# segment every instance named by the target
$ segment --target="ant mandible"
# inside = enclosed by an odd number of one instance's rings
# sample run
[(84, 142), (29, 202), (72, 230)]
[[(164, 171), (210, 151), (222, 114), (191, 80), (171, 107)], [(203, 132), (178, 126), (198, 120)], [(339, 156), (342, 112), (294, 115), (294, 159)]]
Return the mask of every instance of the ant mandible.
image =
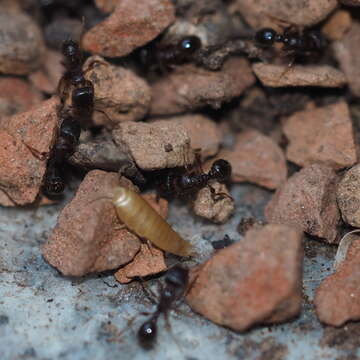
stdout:
[(148, 320), (144, 322), (138, 330), (137, 337), (139, 343), (144, 349), (148, 350), (153, 348), (157, 337), (157, 321), (160, 315), (163, 314), (169, 327), (168, 318), (168, 313), (176, 301), (182, 298), (188, 288), (189, 276), (189, 270), (178, 265), (177, 265), (168, 270), (165, 276), (165, 287), (161, 290), (160, 298), (155, 311)]

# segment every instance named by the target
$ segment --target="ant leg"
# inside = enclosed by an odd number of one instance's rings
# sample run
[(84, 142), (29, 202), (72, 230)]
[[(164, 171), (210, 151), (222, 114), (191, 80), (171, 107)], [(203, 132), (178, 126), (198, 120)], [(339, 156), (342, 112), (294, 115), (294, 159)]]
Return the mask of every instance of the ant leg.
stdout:
[(145, 316), (149, 316), (153, 314), (149, 312), (144, 312), (146, 311), (138, 313)]
[(169, 313), (165, 311), (164, 313), (165, 327), (168, 332), (181, 353), (182, 353), (182, 349), (175, 335), (173, 334), (171, 325), (169, 319), (168, 314)]
[(65, 101), (68, 96), (69, 92), (68, 90), (69, 88), (69, 80), (62, 77), (59, 82), (57, 88), (57, 93), (60, 99), (62, 104), (64, 104)]
[(101, 65), (109, 66), (109, 63), (106, 62), (101, 60), (95, 59), (88, 64), (86, 69), (84, 70), (83, 71), (83, 76), (84, 76), (96, 66)]
[(142, 289), (146, 296), (153, 305), (156, 305), (157, 303), (156, 298), (157, 300), (157, 295), (149, 288), (145, 287), (143, 278), (141, 277), (139, 277), (140, 281), (140, 286), (141, 284)]
[(106, 112), (95, 107), (94, 110), (103, 114), (108, 119), (110, 123), (114, 126), (118, 123), (116, 122), (110, 118), (108, 114)]
[(127, 325), (121, 330), (116, 332), (113, 337), (106, 339), (107, 342), (121, 342), (121, 338), (126, 331), (132, 328), (133, 323), (137, 317), (135, 315), (125, 319), (127, 320)]
[(153, 255), (154, 257), (154, 253), (152, 251), (152, 247), (153, 247), (151, 242), (150, 242), (147, 238), (145, 243), (147, 247), (147, 248), (149, 251), (152, 257)]
[[(294, 63), (295, 59), (295, 56), (293, 55), (290, 60), (290, 61), (287, 65), (287, 66), (284, 71), (280, 74), (279, 80), (285, 75), (289, 72)], [(287, 53), (286, 55), (288, 55)]]
[(194, 170), (197, 170), (197, 174), (203, 174), (204, 172), (202, 167), (201, 150), (200, 148), (196, 148), (198, 149), (194, 149), (195, 161), (196, 169)]
[(189, 311), (185, 311), (180, 309), (177, 307), (173, 309), (170, 309), (175, 312), (178, 316), (193, 317), (193, 313)]
[(37, 150), (24, 142), (23, 143), (28, 149), (34, 157), (35, 157), (39, 160), (42, 161), (46, 160), (47, 156), (47, 153), (43, 153)]
[(19, 205), (10, 195), (7, 190), (6, 190), (2, 187), (0, 185), (0, 191), (3, 192), (10, 201), (14, 206), (18, 206)]
[(233, 201), (235, 200), (228, 194), (224, 192), (216, 193), (216, 190), (209, 184), (207, 184), (207, 186), (210, 190), (212, 199), (215, 203), (216, 202), (224, 198), (228, 198)]

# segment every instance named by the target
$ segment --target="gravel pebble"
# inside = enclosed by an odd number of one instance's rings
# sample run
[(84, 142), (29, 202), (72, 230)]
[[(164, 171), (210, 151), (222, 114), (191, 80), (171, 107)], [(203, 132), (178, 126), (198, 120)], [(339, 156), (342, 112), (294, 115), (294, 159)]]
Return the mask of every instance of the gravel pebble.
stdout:
[(209, 105), (214, 108), (220, 108), (221, 105), (240, 95), (256, 81), (247, 60), (240, 58), (230, 58), (224, 65), (220, 71), (215, 72), (195, 67), (194, 65), (190, 64), (178, 67), (166, 77), (154, 83), (152, 88), (153, 98), (150, 111), (151, 115), (163, 115), (176, 114), (189, 111)]
[(140, 249), (140, 240), (132, 233), (125, 229), (119, 229), (120, 223), (117, 217), (114, 206), (111, 201), (112, 188), (119, 185), (134, 188), (131, 182), (125, 178), (119, 179), (118, 174), (95, 170), (89, 172), (81, 184), (74, 198), (61, 212), (56, 226), (53, 230), (47, 243), (43, 246), (42, 253), (46, 260), (65, 275), (70, 276), (82, 276), (89, 273), (115, 269), (131, 261)]
[(336, 201), (336, 194), (337, 176), (331, 168), (321, 164), (314, 164), (304, 168), (290, 177), (287, 182), (278, 189), (268, 204), (265, 209), (265, 216), (269, 223), (273, 223), (282, 224), (298, 228), (313, 236), (318, 237), (329, 243), (337, 242), (337, 225), (340, 219), (340, 216)]
[(335, 169), (339, 169), (351, 166), (355, 164), (357, 160), (351, 117), (347, 103), (342, 101), (335, 104), (303, 111), (295, 113), (284, 121), (283, 130), (290, 142), (287, 148), (286, 155), (288, 159), (300, 166), (305, 166), (310, 165), (315, 162), (321, 162)]
[(287, 177), (287, 169), (285, 156), (282, 150), (272, 138), (266, 136), (255, 130), (246, 130), (239, 134), (235, 139), (235, 147), (231, 150), (223, 150), (218, 154), (217, 158), (222, 158), (229, 161), (232, 166), (232, 175), (231, 180), (234, 182), (251, 182), (270, 189), (275, 189), (285, 182)]
[(256, 29), (267, 26), (291, 25), (295, 25), (307, 27), (314, 25), (325, 19), (338, 5), (336, 0), (289, 0), (285, 1), (281, 0), (259, 0), (255, 1), (251, 0), (236, 0), (231, 7), (232, 12), (239, 11), (249, 25)]
[(8, 12), (4, 9), (1, 9), (0, 16), (0, 73), (19, 75), (26, 75), (40, 67), (43, 56), (45, 52), (45, 46), (41, 32), (37, 24), (28, 16), (20, 12)]
[(189, 136), (184, 126), (165, 120), (160, 120), (152, 123), (132, 122), (125, 122), (120, 124), (117, 128), (113, 130), (113, 136), (115, 143), (124, 144), (128, 147), (134, 160), (139, 168), (143, 170), (156, 170), (175, 167), (193, 163), (194, 159), (194, 155), (191, 149)]
[(13, 77), (0, 77), (0, 117), (5, 116), (11, 116), (21, 112), (27, 111), (33, 106), (40, 103), (43, 99), (43, 95), (27, 82), (19, 78)]
[(286, 65), (280, 65), (261, 63), (257, 63), (252, 66), (254, 72), (259, 79), (265, 86), (276, 87), (285, 87), (292, 86), (296, 87), (301, 86), (332, 87), (341, 87), (345, 85), (347, 81), (345, 75), (340, 71), (329, 65), (309, 65), (305, 66), (301, 65), (294, 65), (290, 67)]
[(343, 10), (337, 10), (330, 17), (322, 28), (322, 31), (327, 38), (331, 40), (340, 40), (344, 37), (351, 27), (352, 21), (349, 11)]
[(357, 164), (345, 173), (339, 183), (337, 190), (337, 200), (341, 213), (343, 220), (348, 224), (355, 227), (360, 227), (360, 164)]
[(119, 57), (124, 56), (130, 53), (136, 48), (144, 45), (155, 38), (175, 20), (175, 10), (171, 0), (140, 0), (136, 1), (130, 0), (123, 0), (118, 2), (112, 14), (105, 20), (92, 28), (84, 35), (83, 42), (84, 49), (93, 53), (108, 57)]
[(85, 77), (93, 82), (95, 94), (95, 110), (102, 110), (99, 112), (94, 111), (93, 120), (96, 125), (105, 125), (108, 127), (114, 127), (119, 123), (125, 121), (132, 121), (142, 119), (148, 111), (151, 99), (151, 89), (143, 79), (138, 76), (132, 71), (120, 66), (115, 66), (108, 63), (102, 58), (98, 56), (92, 56), (86, 62), (83, 68), (87, 69), (93, 62), (94, 66), (87, 73)]
[(1, 188), (0, 197), (0, 204), (7, 206), (22, 205), (33, 203), (36, 199), (39, 193), (44, 177), (46, 169), (46, 160), (54, 143), (56, 138), (58, 122), (57, 111), (59, 100), (55, 97), (37, 104), (26, 112), (20, 113), (11, 117), (5, 117), (1, 119), (0, 124), (1, 138), (2, 138), (0, 150), (0, 180)]
[(207, 117), (199, 114), (195, 115), (187, 115), (175, 117), (172, 117), (169, 121), (177, 123), (184, 127), (187, 131), (190, 138), (191, 144), (192, 149), (201, 149), (201, 154), (202, 160), (212, 156), (216, 155), (219, 149), (223, 136), (223, 134), (220, 128), (214, 121)]
[(354, 96), (360, 96), (360, 57), (356, 55), (356, 50), (360, 41), (360, 22), (352, 20), (352, 25), (350, 30), (342, 40), (334, 42), (332, 45), (333, 47), (335, 57), (339, 63), (342, 70), (345, 74), (350, 88)]
[(229, 195), (229, 192), (225, 185), (216, 182), (211, 184), (211, 186), (215, 191), (215, 195), (212, 194), (209, 187), (205, 187), (199, 191), (196, 197), (193, 205), (193, 209), (195, 214), (212, 222), (219, 224), (225, 223), (233, 213), (235, 209), (234, 200), (228, 196), (220, 195), (225, 194)]
[(257, 324), (264, 323), (268, 324), (282, 322), (299, 314), (301, 309), (301, 286), (303, 253), (302, 246), (302, 235), (300, 231), (284, 225), (275, 225), (271, 224), (259, 229), (250, 229), (241, 241), (215, 253), (211, 259), (192, 272), (192, 284), (186, 300), (192, 309), (214, 322), (237, 331), (244, 331)]
[(317, 315), (320, 321), (328, 325), (335, 326), (340, 326), (349, 321), (356, 321), (360, 320), (360, 241), (358, 236), (357, 240), (353, 242), (344, 261), (340, 264), (335, 273), (329, 276), (324, 280), (316, 291), (314, 302)]

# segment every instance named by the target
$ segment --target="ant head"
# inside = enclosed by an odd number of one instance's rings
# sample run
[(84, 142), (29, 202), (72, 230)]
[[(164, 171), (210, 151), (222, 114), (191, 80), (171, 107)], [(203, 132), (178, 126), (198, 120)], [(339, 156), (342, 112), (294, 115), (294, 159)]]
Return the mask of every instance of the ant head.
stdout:
[(79, 45), (77, 42), (70, 39), (69, 40), (65, 40), (62, 45), (62, 54), (66, 57), (73, 57), (78, 55), (79, 51)]
[(188, 281), (188, 269), (184, 268), (179, 265), (176, 265), (168, 270), (165, 277), (165, 282), (172, 285), (179, 287), (183, 287), (187, 285)]
[(270, 28), (263, 28), (256, 32), (255, 37), (255, 39), (258, 45), (266, 47), (268, 46), (272, 46), (276, 40), (276, 38), (277, 34), (275, 30)]
[(63, 179), (61, 177), (55, 176), (47, 180), (44, 191), (46, 195), (53, 196), (61, 195), (63, 192), (65, 188), (65, 184)]
[(201, 41), (199, 37), (195, 36), (190, 36), (183, 38), (178, 44), (179, 50), (185, 55), (191, 55), (201, 47)]
[(153, 348), (157, 333), (157, 329), (156, 322), (151, 319), (142, 324), (142, 325), (139, 329), (137, 335), (138, 341), (142, 348), (149, 350)]
[(229, 179), (231, 175), (232, 171), (232, 169), (231, 164), (227, 161), (223, 159), (219, 159), (215, 161), (214, 162), (210, 170), (209, 174), (211, 177), (220, 181), (225, 181)]

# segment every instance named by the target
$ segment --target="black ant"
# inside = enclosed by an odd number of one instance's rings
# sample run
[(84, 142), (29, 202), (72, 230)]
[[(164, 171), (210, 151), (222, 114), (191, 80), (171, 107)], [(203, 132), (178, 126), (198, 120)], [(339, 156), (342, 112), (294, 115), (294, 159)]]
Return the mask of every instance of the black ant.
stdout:
[(65, 68), (65, 72), (60, 80), (58, 88), (59, 93), (62, 103), (64, 103), (68, 95), (69, 88), (73, 88), (71, 95), (71, 99), (73, 115), (83, 124), (90, 119), (94, 106), (94, 88), (93, 83), (85, 78), (85, 74), (93, 67), (93, 65), (100, 61), (94, 61), (84, 72), (82, 68), (84, 61), (82, 52), (78, 43), (70, 39), (65, 41), (62, 46), (62, 52), (64, 56), (63, 64)]
[(219, 194), (215, 194), (215, 191), (208, 182), (213, 181), (225, 182), (229, 180), (231, 175), (232, 169), (231, 164), (227, 161), (223, 159), (219, 159), (214, 161), (209, 172), (207, 173), (203, 172), (199, 165), (201, 173), (197, 174), (196, 173), (184, 174), (175, 174), (172, 172), (166, 175), (165, 180), (159, 187), (161, 195), (168, 196), (174, 195), (175, 196), (190, 194), (201, 189), (206, 186), (209, 187), (213, 195), (219, 196), (223, 195), (228, 197), (230, 196), (224, 193)]
[(53, 149), (52, 157), (49, 161), (44, 184), (44, 191), (46, 195), (54, 196), (55, 195), (61, 195), (65, 188), (65, 181), (61, 171), (64, 163), (74, 152), (79, 140), (81, 130), (79, 122), (70, 114), (62, 114), (62, 122), (59, 131), (59, 135), (56, 143)]
[[(84, 127), (90, 121), (94, 108), (94, 99), (95, 95), (93, 83), (85, 78), (85, 74), (93, 68), (97, 64), (101, 63), (106, 65), (108, 64), (99, 60), (93, 60), (89, 65), (85, 71), (83, 70), (84, 58), (79, 43), (71, 39), (64, 41), (62, 48), (62, 53), (64, 57), (63, 64), (65, 68), (65, 72), (59, 82), (58, 91), (62, 104), (64, 104), (68, 96), (69, 89), (72, 88), (71, 97), (71, 107), (73, 115)], [(108, 119), (108, 115), (103, 110), (95, 109), (104, 114)]]
[(137, 337), (139, 343), (144, 349), (148, 350), (153, 348), (157, 337), (157, 321), (160, 315), (164, 314), (166, 320), (168, 325), (168, 312), (173, 306), (176, 301), (182, 298), (188, 288), (189, 276), (189, 270), (177, 265), (168, 270), (165, 276), (165, 287), (161, 290), (160, 298), (155, 311), (148, 320), (144, 322), (138, 330)]
[(283, 35), (270, 28), (263, 28), (256, 32), (255, 37), (256, 42), (259, 47), (270, 48), (276, 43), (283, 43), (282, 51), (286, 54), (294, 57), (303, 56), (307, 56), (319, 53), (327, 46), (327, 42), (323, 35), (318, 30), (307, 30), (301, 31), (297, 30), (292, 26), (285, 28)]

